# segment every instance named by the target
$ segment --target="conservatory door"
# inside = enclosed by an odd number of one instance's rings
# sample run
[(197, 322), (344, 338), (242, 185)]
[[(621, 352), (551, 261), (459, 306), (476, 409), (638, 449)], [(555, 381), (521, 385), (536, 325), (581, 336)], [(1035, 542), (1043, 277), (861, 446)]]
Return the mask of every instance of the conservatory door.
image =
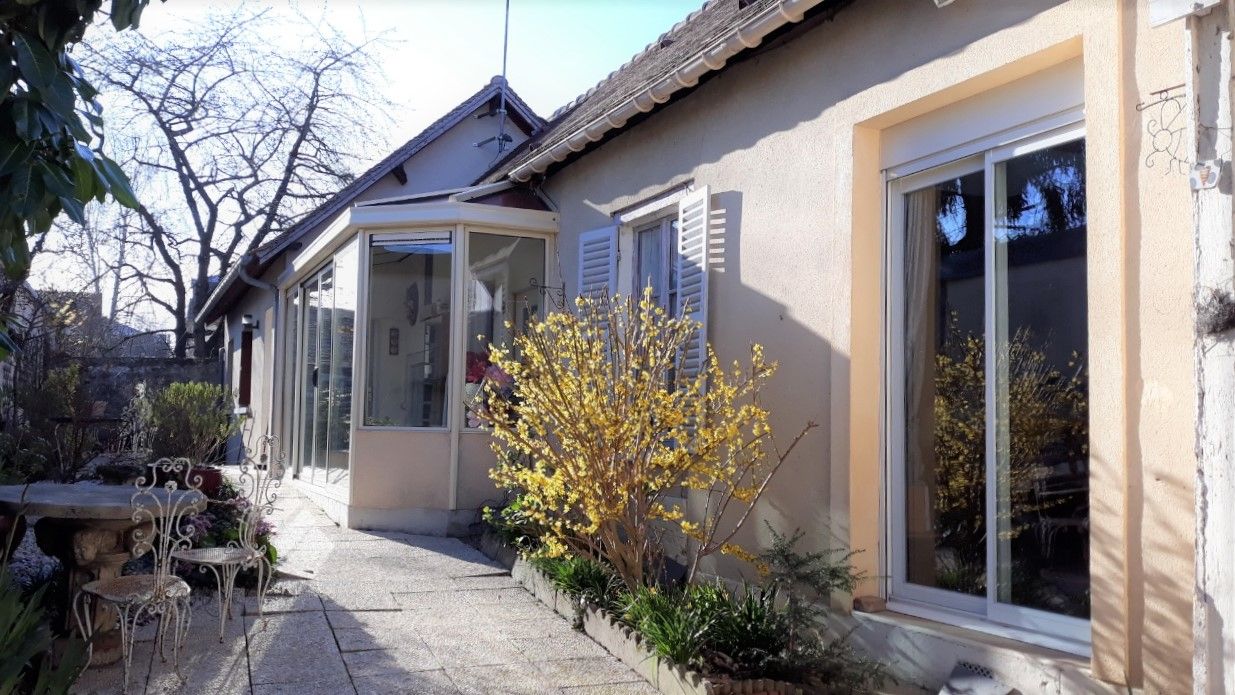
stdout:
[(351, 335), (355, 312), (345, 293), (337, 292), (335, 264), (331, 264), (301, 284), (299, 294), (300, 317), (297, 343), (299, 347), (295, 427), (296, 465), (301, 479), (317, 484), (339, 482), (347, 470), (350, 445), (351, 361)]

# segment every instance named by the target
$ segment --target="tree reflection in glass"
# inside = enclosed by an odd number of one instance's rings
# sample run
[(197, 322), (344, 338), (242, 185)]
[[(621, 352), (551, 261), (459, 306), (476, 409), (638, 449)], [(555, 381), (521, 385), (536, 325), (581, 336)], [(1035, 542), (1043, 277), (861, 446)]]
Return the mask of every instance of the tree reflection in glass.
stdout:
[[(908, 582), (977, 596), (987, 595), (988, 518), (995, 525), (996, 601), (1080, 617), (1088, 617), (1088, 437), (1086, 355), (1087, 343), (1084, 142), (1075, 140), (994, 165), (994, 229), (985, 230), (984, 172), (976, 171), (905, 195), (906, 533)], [(993, 467), (995, 514), (986, 509), (988, 472)], [(987, 427), (994, 427), (994, 457), (988, 461)], [(994, 325), (992, 360), (988, 359), (987, 325)], [(994, 402), (987, 406), (987, 378), (994, 379)], [(994, 259), (986, 259), (987, 234), (993, 234)]]
[(1081, 617), (1089, 617), (1088, 529), (1088, 390), (1085, 357), (1087, 352), (1085, 142), (1078, 140), (1010, 159), (994, 166), (994, 256), (995, 394), (995, 461), (997, 480), (996, 597), (997, 601)]

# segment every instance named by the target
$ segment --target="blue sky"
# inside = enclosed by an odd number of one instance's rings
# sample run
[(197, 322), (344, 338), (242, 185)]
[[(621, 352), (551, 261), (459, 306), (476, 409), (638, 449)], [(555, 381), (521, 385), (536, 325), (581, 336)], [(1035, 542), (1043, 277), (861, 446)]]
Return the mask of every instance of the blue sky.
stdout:
[[(389, 146), (396, 146), (412, 136), (482, 86), (501, 70), (504, 0), (255, 0), (249, 0), (249, 6), (268, 7), (275, 13), (298, 11), (313, 18), (320, 17), (355, 40), (381, 36), (389, 42), (381, 49), (386, 67), (387, 94), (395, 103)], [(511, 0), (510, 43), (507, 74), (513, 88), (543, 117), (585, 91), (702, 4), (702, 0)], [(154, 34), (200, 18), (210, 6), (236, 6), (236, 0), (170, 0), (152, 5), (143, 17), (143, 30)], [(296, 40), (292, 37), (271, 37), (275, 40)]]

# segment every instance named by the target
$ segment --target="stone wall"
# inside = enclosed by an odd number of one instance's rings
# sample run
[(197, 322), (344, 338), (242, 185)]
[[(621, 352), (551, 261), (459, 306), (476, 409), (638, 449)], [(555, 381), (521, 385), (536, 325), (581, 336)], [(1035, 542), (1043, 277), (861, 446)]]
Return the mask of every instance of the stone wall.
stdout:
[(174, 382), (199, 381), (220, 384), (222, 380), (222, 364), (217, 360), (204, 361), (188, 358), (142, 358), (110, 357), (106, 358), (91, 358), (76, 360), (81, 366), (81, 377), (96, 403), (93, 415), (101, 420), (119, 419), (139, 383), (145, 383), (150, 393)]

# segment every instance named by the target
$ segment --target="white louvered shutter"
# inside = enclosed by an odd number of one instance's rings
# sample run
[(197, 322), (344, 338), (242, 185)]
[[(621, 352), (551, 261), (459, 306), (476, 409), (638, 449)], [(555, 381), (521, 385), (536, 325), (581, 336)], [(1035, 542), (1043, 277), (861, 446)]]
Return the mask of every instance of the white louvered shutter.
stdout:
[(607, 226), (581, 233), (579, 239), (578, 292), (579, 296), (603, 296), (610, 295), (616, 290), (617, 270), (617, 226)]
[(701, 328), (687, 347), (684, 362), (684, 378), (693, 378), (703, 370), (706, 360), (708, 301), (708, 266), (710, 199), (708, 187), (704, 186), (685, 195), (678, 203), (678, 238), (676, 258), (679, 306), (688, 310), (687, 316), (700, 324)]

